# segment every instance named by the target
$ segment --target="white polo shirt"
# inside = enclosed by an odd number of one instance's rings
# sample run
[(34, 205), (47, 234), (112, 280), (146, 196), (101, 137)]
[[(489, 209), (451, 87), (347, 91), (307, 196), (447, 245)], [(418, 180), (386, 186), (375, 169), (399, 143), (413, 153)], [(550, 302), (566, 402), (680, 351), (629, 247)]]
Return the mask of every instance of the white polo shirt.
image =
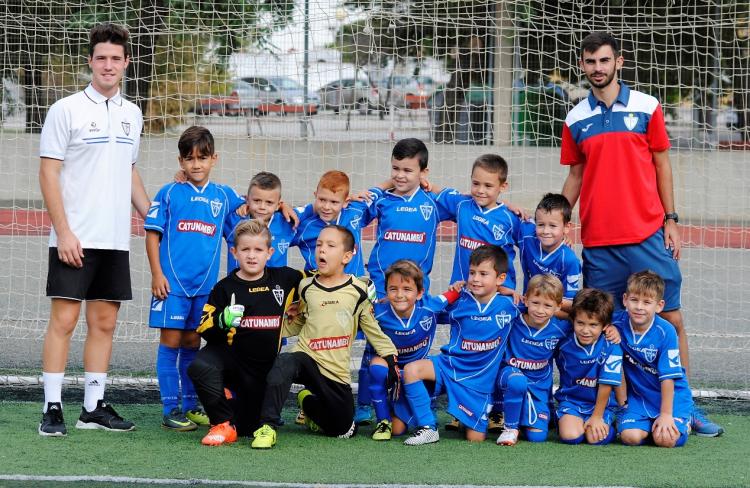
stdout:
[[(129, 250), (131, 223), (131, 196), (132, 166), (137, 158), (143, 122), (141, 111), (136, 105), (123, 99), (119, 92), (110, 99), (106, 98), (89, 85), (85, 90), (57, 101), (50, 107), (41, 134), (40, 157), (56, 159), (63, 161), (60, 179), (64, 209), (70, 228), (79, 240), (83, 248), (96, 249)], [(57, 236), (52, 228), (49, 244), (50, 248), (57, 246)]]

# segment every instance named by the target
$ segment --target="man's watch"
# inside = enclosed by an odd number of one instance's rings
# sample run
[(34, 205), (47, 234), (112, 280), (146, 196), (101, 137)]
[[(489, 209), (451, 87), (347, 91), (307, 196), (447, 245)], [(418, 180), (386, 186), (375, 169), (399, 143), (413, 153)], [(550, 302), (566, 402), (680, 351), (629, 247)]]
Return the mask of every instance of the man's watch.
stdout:
[(673, 213), (666, 213), (664, 218), (665, 222), (668, 220), (672, 220), (676, 223), (680, 222), (679, 221), (679, 217), (677, 213), (675, 212), (671, 212)]

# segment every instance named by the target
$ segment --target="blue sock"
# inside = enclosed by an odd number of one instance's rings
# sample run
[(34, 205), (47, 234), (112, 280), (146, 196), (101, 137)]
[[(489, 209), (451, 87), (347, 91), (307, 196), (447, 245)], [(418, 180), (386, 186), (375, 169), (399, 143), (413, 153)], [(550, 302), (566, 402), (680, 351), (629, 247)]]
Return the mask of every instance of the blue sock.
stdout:
[(188, 373), (188, 368), (193, 361), (199, 349), (197, 348), (193, 348), (181, 347), (179, 353), (179, 370), (182, 399), (182, 405), (184, 413), (197, 407), (198, 399), (197, 394)]
[(422, 380), (404, 385), (404, 393), (415, 417), (418, 426), (429, 426), (436, 429), (436, 420), (431, 409), (431, 398)]
[(370, 363), (370, 359), (367, 354), (363, 354), (360, 367), (358, 374), (358, 387), (357, 404), (360, 406), (369, 406), (372, 402), (370, 395), (370, 390), (369, 386), (370, 382), (370, 374), (369, 369)]
[[(585, 438), (584, 434), (579, 435), (581, 436), (571, 439), (563, 439), (561, 436), (560, 440), (562, 443), (571, 445), (575, 445), (579, 444), (583, 442)], [(611, 433), (611, 428), (610, 431)]]
[(501, 386), (503, 390), (503, 406), (505, 427), (509, 429), (518, 429), (524, 397), (527, 391), (527, 379), (523, 374), (513, 373), (504, 379)]
[(179, 348), (173, 348), (160, 344), (157, 352), (156, 369), (164, 415), (169, 414), (171, 410), (179, 406), (179, 375), (177, 365), (178, 362)]
[(686, 432), (682, 433), (676, 442), (674, 447), (681, 447), (685, 445), (688, 439), (688, 433)]
[(529, 430), (530, 429), (524, 429), (524, 433), (527, 441), (537, 443), (546, 441), (548, 433), (546, 430), (538, 432)]
[(371, 398), (372, 405), (374, 406), (377, 421), (386, 420), (391, 420), (391, 415), (389, 402), (387, 396), (386, 383), (388, 372), (387, 366), (376, 364), (371, 364), (369, 370), (370, 375), (369, 382), (369, 391)]

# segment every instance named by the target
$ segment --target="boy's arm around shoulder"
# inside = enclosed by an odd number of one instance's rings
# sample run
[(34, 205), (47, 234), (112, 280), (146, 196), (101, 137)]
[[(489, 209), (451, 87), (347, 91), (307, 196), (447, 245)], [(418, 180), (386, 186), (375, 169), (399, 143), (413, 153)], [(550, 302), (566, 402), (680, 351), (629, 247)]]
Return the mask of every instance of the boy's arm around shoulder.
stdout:
[(379, 356), (384, 358), (390, 355), (396, 356), (397, 351), (389, 337), (383, 332), (375, 318), (374, 308), (367, 296), (366, 286), (358, 286), (361, 288), (362, 298), (355, 311), (354, 319), (365, 334), (369, 342), (375, 349)]
[(298, 285), (297, 291), (295, 296), (299, 298), (296, 310), (293, 310), (294, 314), (286, 314), (282, 323), (281, 337), (289, 337), (298, 335), (307, 321), (307, 303), (304, 297), (303, 288), (309, 284), (313, 277), (306, 277), (305, 272), (298, 272), (301, 274), (302, 278)]

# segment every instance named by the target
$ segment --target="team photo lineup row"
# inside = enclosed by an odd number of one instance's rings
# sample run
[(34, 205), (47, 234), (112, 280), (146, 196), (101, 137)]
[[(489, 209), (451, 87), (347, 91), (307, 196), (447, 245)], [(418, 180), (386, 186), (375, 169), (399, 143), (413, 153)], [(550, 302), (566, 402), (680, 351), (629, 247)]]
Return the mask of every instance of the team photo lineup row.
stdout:
[[(349, 177), (337, 170), (322, 175), (310, 205), (291, 209), (281, 203), (281, 181), (266, 171), (253, 177), (245, 198), (208, 178), (218, 159), (212, 135), (205, 127), (191, 126), (180, 137), (177, 154), (183, 181), (163, 186), (150, 204), (134, 165), (142, 123), (132, 124), (133, 106), (119, 96), (119, 82), (128, 59), (127, 30), (105, 23), (91, 30), (92, 83), (83, 91), (51, 106), (42, 134), (40, 183), (52, 222), (47, 290), (53, 304), (42, 358), (45, 400), (39, 434), (46, 436), (66, 435), (60, 395), (69, 339), (84, 300), (91, 343), (108, 347), (103, 354), (84, 350), (85, 383), (83, 407), (76, 428), (132, 430), (135, 426), (102, 400), (118, 303), (131, 298), (128, 257), (129, 231), (123, 235), (124, 195), (145, 219), (146, 247), (153, 280), (149, 325), (161, 329), (156, 365), (166, 429), (185, 431), (210, 424), (204, 445), (221, 445), (250, 435), (254, 449), (275, 446), (281, 409), (293, 382), (305, 385), (297, 397), (301, 424), (329, 436), (352, 437), (374, 406), (377, 424), (372, 438), (382, 440), (411, 431), (405, 445), (432, 443), (439, 439), (433, 408), (435, 396), (446, 393), (450, 412), (472, 442), (484, 440), (490, 418), (505, 417), (498, 444), (514, 445), (521, 434), (531, 442), (545, 441), (550, 420), (556, 418), (563, 442), (608, 443), (618, 430), (623, 443), (635, 445), (650, 440), (663, 447), (683, 446), (691, 426), (699, 435), (716, 436), (724, 431), (694, 406), (687, 383), (687, 343), (679, 312), (679, 243), (670, 177), (664, 177), (665, 132), (658, 103), (644, 122), (624, 120), (618, 104), (652, 102), (615, 79), (622, 60), (612, 36), (597, 32), (584, 39), (581, 64), (594, 89), (563, 131), (562, 163), (571, 166), (561, 194), (545, 194), (531, 222), (520, 219), (499, 198), (508, 187), (508, 165), (498, 154), (481, 155), (472, 165), (470, 195), (429, 184), (427, 147), (417, 139), (400, 140), (391, 151), (389, 180), (350, 199)], [(633, 133), (621, 144), (648, 150), (653, 196), (660, 206), (657, 226), (651, 208), (636, 213), (642, 221), (622, 226), (624, 234), (650, 232), (634, 241), (632, 234), (604, 240), (597, 192), (607, 183), (591, 181), (589, 168), (604, 142), (585, 140), (593, 123), (608, 124), (617, 111), (620, 125)], [(72, 182), (70, 166), (97, 150), (127, 162), (129, 191), (118, 188), (111, 209), (94, 199), (79, 203), (90, 215), (70, 214), (70, 187), (88, 184), (98, 174)], [(430, 296), (429, 278), (435, 253), (438, 224), (446, 219), (458, 224), (450, 290)], [(93, 123), (71, 136), (71, 117), (78, 101), (103, 107), (104, 127), (121, 129), (124, 135), (91, 135)], [(360, 375), (356, 416), (349, 368), (352, 343), (359, 329), (367, 339)], [(584, 267), (564, 240), (570, 230), (571, 206), (580, 196)], [(427, 357), (438, 322), (450, 324), (450, 338), (437, 356)], [(377, 219), (377, 235), (365, 269), (361, 230)], [(297, 247), (305, 261), (304, 272), (286, 267), (289, 247)], [(556, 411), (551, 405), (553, 358), (562, 374)], [(223, 236), (229, 248), (228, 276), (217, 283)], [(102, 211), (117, 215), (105, 229), (111, 242), (97, 242)], [(517, 296), (513, 262), (517, 252), (523, 272), (523, 296)], [(288, 352), (280, 353), (281, 338), (299, 336)], [(633, 205), (652, 205), (641, 195)]]

